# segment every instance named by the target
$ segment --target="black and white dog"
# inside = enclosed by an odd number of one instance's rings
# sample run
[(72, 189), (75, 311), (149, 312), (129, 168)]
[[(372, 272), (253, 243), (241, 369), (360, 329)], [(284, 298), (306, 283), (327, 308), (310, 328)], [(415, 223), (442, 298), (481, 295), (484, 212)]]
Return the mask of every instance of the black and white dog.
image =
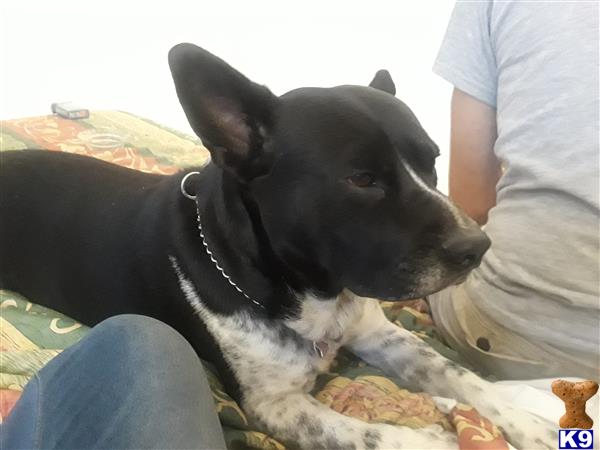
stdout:
[(4, 152), (1, 157), (0, 227), (1, 285), (92, 326), (110, 316), (129, 312), (153, 316), (171, 325), (186, 337), (200, 356), (216, 364), (227, 387), (241, 403), (248, 415), (283, 441), (296, 441), (304, 448), (456, 448), (456, 437), (438, 427), (418, 430), (382, 424), (370, 424), (335, 413), (308, 395), (317, 373), (326, 370), (341, 345), (421, 391), (470, 403), (502, 428), (513, 445), (524, 449), (551, 448), (555, 443), (553, 426), (506, 403), (492, 385), (440, 355), (416, 337), (388, 322), (373, 297), (391, 300), (421, 297), (462, 281), (480, 261), (490, 242), (479, 228), (437, 191), (434, 163), (438, 150), (407, 106), (395, 98), (395, 86), (387, 72), (379, 71), (369, 87), (301, 88), (279, 97), (251, 81), (210, 53), (188, 43), (173, 47), (168, 58), (179, 98), (191, 125), (211, 152), (212, 162), (206, 167), (169, 176), (144, 174), (86, 157), (39, 151)]

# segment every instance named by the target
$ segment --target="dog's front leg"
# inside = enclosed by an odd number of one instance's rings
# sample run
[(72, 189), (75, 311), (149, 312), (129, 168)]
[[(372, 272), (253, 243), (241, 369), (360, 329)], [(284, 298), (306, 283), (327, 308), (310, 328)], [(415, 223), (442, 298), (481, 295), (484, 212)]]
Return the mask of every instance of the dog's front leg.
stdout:
[(346, 346), (356, 354), (369, 363), (379, 367), (387, 373), (399, 378), (410, 388), (424, 391), (432, 395), (450, 398), (472, 405), (481, 413), (489, 418), (503, 430), (506, 438), (518, 448), (527, 449), (555, 448), (557, 444), (556, 426), (536, 416), (514, 408), (504, 400), (494, 385), (454, 362), (444, 357), (412, 333), (395, 325), (387, 320), (378, 302), (372, 299), (363, 299), (365, 303), (363, 316), (348, 332)]
[(299, 391), (295, 393), (290, 393), (262, 398), (259, 392), (247, 397), (244, 408), (250, 417), (272, 433), (277, 438), (288, 443), (296, 443), (303, 449), (311, 450), (316, 449), (441, 449), (458, 449), (455, 435), (444, 430), (438, 425), (416, 430), (408, 428), (383, 424), (370, 424), (338, 413), (320, 403), (308, 394)]

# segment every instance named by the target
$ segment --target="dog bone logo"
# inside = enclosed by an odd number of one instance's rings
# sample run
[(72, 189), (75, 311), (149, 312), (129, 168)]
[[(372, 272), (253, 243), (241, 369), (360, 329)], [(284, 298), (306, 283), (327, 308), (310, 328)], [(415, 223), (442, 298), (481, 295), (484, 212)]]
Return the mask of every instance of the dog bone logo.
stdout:
[(566, 414), (560, 418), (559, 423), (561, 428), (591, 429), (593, 425), (593, 421), (586, 413), (585, 406), (588, 399), (595, 395), (599, 387), (598, 383), (594, 381), (572, 382), (560, 379), (553, 381), (551, 387), (553, 393), (563, 400), (565, 404)]

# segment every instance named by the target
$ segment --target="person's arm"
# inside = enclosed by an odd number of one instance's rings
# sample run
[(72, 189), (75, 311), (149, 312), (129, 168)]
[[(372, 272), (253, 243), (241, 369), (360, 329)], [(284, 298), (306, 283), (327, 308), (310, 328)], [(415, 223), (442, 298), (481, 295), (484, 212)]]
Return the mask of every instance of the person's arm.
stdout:
[(496, 204), (496, 186), (501, 174), (501, 165), (493, 150), (495, 141), (497, 137), (496, 120), (496, 109), (455, 88), (452, 96), (451, 117), (451, 130), (449, 192), (450, 198), (472, 218), (481, 225), (486, 223), (489, 210)]

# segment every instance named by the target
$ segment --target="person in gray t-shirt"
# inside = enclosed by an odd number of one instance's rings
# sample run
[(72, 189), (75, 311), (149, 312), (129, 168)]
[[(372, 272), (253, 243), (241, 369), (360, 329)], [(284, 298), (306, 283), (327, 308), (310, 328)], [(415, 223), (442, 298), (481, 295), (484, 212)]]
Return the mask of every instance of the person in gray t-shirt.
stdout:
[(570, 376), (600, 379), (599, 154), (599, 4), (595, 2), (460, 2), (456, 5), (433, 70), (453, 85), (450, 181), (450, 197), (485, 228), (493, 243), (481, 264), (462, 285), (445, 290), (429, 298), (434, 319), (449, 343), (482, 371), (510, 379)]

